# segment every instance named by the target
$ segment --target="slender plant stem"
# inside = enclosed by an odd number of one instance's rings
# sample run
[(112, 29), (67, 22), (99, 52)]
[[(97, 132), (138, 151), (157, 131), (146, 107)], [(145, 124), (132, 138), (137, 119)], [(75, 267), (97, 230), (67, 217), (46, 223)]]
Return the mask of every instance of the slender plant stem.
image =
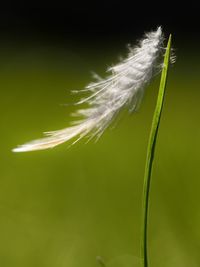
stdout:
[(154, 154), (157, 136), (162, 110), (165, 92), (167, 77), (169, 63), (171, 46), (171, 34), (169, 37), (167, 46), (164, 59), (164, 64), (161, 76), (160, 85), (158, 94), (157, 101), (153, 117), (151, 129), (150, 133), (149, 138), (145, 168), (144, 178), (143, 193), (142, 223), (141, 244), (141, 249), (142, 267), (148, 267), (148, 250), (147, 252), (148, 247), (147, 243), (148, 239), (148, 221), (149, 199), (150, 188), (152, 168), (154, 158)]

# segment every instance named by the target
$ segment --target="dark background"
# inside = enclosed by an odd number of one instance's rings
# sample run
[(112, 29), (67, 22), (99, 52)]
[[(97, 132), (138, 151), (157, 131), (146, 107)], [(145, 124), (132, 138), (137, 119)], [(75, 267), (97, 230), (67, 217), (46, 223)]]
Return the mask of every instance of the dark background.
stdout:
[(119, 2), (109, 1), (106, 3), (100, 1), (90, 4), (85, 1), (81, 3), (75, 1), (73, 2), (66, 2), (65, 6), (59, 7), (48, 5), (50, 7), (33, 7), (1, 8), (0, 13), (0, 28), (1, 38), (13, 39), (28, 38), (50, 38), (56, 41), (63, 40), (70, 38), (88, 40), (95, 38), (98, 39), (113, 37), (111, 38), (129, 38), (141, 35), (141, 32), (150, 30), (155, 28), (159, 25), (162, 25), (166, 34), (171, 33), (175, 33), (178, 40), (185, 40), (183, 41), (194, 40), (199, 41), (198, 12), (199, 8), (191, 2), (187, 4), (183, 2), (179, 5), (165, 2), (157, 3), (152, 3), (147, 4), (146, 1), (139, 3), (133, 1), (130, 3), (123, 1)]

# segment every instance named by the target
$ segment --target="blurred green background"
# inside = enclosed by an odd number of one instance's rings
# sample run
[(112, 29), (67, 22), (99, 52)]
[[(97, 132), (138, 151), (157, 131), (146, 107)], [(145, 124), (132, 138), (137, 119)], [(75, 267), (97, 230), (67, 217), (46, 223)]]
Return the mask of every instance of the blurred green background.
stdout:
[[(112, 42), (85, 47), (70, 43), (65, 47), (53, 45), (28, 43), (13, 47), (10, 43), (1, 47), (0, 79), (1, 83), (0, 100), (1, 127), (0, 210), (0, 266), (71, 266), (97, 266), (96, 257), (101, 255), (107, 266), (139, 266), (139, 253), (142, 185), (147, 142), (160, 79), (156, 77), (148, 88), (140, 110), (132, 115), (124, 114), (114, 129), (108, 130), (96, 144), (92, 142), (86, 145), (83, 141), (70, 148), (65, 144), (52, 150), (20, 154), (11, 153), (11, 149), (17, 145), (39, 137), (43, 131), (59, 129), (68, 125), (71, 120), (69, 114), (75, 107), (63, 105), (67, 103), (73, 103), (77, 97), (70, 94), (70, 89), (83, 88), (91, 79), (90, 71), (94, 70), (103, 75), (107, 64), (116, 63), (116, 55), (127, 52), (120, 43), (113, 48)], [(199, 100), (200, 96), (199, 87), (200, 82), (198, 59), (186, 53), (184, 49), (178, 53), (177, 63), (170, 70), (163, 114), (158, 137), (153, 174), (150, 211), (149, 255), (152, 266), (198, 266), (200, 243), (200, 214), (199, 201), (200, 171), (199, 167), (200, 129), (199, 123), (200, 109)]]
[[(113, 129), (107, 130), (97, 143), (91, 142), (86, 145), (84, 140), (70, 148), (65, 144), (50, 150), (17, 154), (12, 153), (11, 149), (25, 142), (42, 136), (42, 132), (66, 127), (72, 119), (69, 115), (76, 107), (64, 105), (76, 101), (78, 96), (71, 95), (69, 90), (83, 88), (91, 79), (91, 69), (105, 77), (106, 66), (117, 62), (117, 57), (126, 55), (126, 40), (105, 38), (100, 42), (81, 42), (77, 39), (63, 43), (40, 42), (35, 40), (8, 42), (2, 42), (0, 48), (0, 122), (1, 128), (0, 151), (0, 266), (7, 267), (13, 266), (62, 267), (91, 267), (100, 266), (96, 258), (101, 258), (108, 267), (139, 267), (140, 244), (141, 202), (145, 159), (149, 132), (159, 84), (159, 74), (148, 87), (141, 107), (138, 112), (131, 115), (126, 112)], [(189, 47), (186, 43), (176, 43), (178, 60), (170, 69), (165, 101), (156, 149), (151, 192), (149, 235), (149, 257), (151, 266), (158, 267), (197, 267), (200, 262), (200, 196), (199, 192), (200, 184), (200, 126), (199, 122), (200, 112), (200, 94), (199, 55), (198, 46)]]

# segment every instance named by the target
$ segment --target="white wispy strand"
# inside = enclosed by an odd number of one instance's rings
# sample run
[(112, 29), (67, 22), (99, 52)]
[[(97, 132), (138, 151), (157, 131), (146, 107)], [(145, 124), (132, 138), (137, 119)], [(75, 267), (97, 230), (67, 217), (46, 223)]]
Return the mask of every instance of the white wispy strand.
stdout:
[(12, 150), (15, 152), (22, 152), (52, 148), (71, 139), (76, 137), (75, 142), (86, 136), (92, 138), (95, 136), (99, 137), (110, 124), (118, 113), (126, 106), (132, 111), (136, 110), (140, 103), (143, 95), (145, 87), (149, 82), (156, 70), (162, 68), (162, 64), (160, 64), (158, 60), (163, 53), (163, 36), (161, 27), (158, 27), (156, 31), (148, 32), (139, 43), (137, 47), (129, 47), (129, 52), (127, 57), (116, 65), (109, 68), (108, 71), (110, 74), (107, 78), (102, 79), (97, 75), (95, 75), (96, 82), (91, 83), (82, 91), (90, 92), (90, 96), (80, 100), (77, 104), (87, 103), (89, 108), (79, 109), (76, 113), (77, 116), (83, 116), (83, 120), (75, 122), (75, 125), (61, 130), (45, 133), (46, 137), (25, 144)]

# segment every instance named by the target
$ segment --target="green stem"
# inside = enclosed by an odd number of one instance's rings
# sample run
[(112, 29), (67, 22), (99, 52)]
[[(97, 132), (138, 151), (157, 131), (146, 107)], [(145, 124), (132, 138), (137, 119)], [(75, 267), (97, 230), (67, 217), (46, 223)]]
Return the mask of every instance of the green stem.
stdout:
[(166, 85), (168, 69), (170, 56), (171, 44), (171, 34), (169, 37), (167, 46), (164, 59), (164, 64), (161, 77), (159, 90), (158, 94), (157, 101), (153, 117), (151, 129), (150, 133), (149, 138), (145, 168), (144, 178), (143, 193), (142, 224), (141, 248), (142, 267), (148, 267), (148, 253), (147, 249), (148, 233), (148, 216), (149, 202), (149, 198), (151, 178), (152, 168), (155, 148), (157, 136), (162, 110), (163, 104)]

